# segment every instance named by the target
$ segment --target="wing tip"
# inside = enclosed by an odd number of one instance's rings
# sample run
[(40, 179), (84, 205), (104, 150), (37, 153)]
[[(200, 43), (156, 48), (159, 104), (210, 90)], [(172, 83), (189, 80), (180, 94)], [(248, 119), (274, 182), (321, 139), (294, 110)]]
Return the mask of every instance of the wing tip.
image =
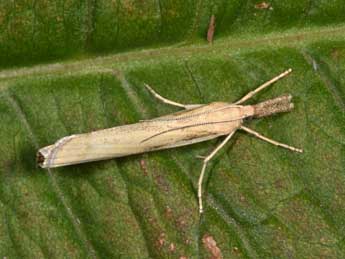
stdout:
[(39, 167), (44, 168), (45, 160), (46, 160), (45, 157), (41, 152), (42, 151), (38, 151), (36, 155), (36, 162)]
[(37, 154), (36, 155), (36, 162), (39, 167), (44, 168), (51, 168), (65, 165), (65, 163), (57, 164), (56, 163), (55, 159), (56, 153), (60, 151), (64, 144), (76, 137), (78, 135), (69, 135), (71, 136), (64, 137), (57, 141), (55, 144), (44, 147), (38, 150)]

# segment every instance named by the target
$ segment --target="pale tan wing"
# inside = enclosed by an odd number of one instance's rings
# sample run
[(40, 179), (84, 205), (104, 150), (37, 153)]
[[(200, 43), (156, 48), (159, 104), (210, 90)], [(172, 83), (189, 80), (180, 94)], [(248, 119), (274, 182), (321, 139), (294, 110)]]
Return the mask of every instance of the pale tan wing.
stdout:
[(211, 139), (231, 132), (236, 129), (241, 125), (243, 116), (242, 107), (238, 106), (234, 107), (226, 103), (214, 103), (191, 110), (188, 110), (167, 116), (160, 117), (154, 120), (148, 121), (96, 131), (90, 133), (74, 135), (63, 138), (58, 141), (53, 145), (48, 146), (39, 150), (38, 160), (41, 167), (48, 168), (106, 159), (151, 151), (155, 150), (187, 145)]

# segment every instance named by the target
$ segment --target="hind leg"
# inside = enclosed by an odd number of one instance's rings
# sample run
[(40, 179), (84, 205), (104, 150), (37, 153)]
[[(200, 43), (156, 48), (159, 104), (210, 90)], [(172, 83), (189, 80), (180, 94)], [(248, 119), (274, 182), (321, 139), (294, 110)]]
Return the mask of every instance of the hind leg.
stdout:
[(293, 151), (302, 153), (304, 151), (301, 149), (297, 148), (284, 144), (268, 138), (255, 131), (243, 126), (242, 126), (239, 128), (251, 134), (260, 139), (270, 143), (274, 145), (282, 147), (290, 150)]

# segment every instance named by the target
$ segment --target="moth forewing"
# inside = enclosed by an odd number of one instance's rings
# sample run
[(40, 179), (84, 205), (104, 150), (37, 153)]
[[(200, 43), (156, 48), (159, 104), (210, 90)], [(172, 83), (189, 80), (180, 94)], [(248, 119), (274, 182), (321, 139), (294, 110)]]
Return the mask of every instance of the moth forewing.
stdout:
[(39, 165), (44, 168), (49, 168), (94, 161), (124, 156), (180, 146), (192, 144), (225, 135), (241, 126), (243, 118), (253, 115), (254, 109), (250, 106), (244, 106), (234, 105), (227, 103), (216, 102), (193, 109), (180, 112), (133, 124), (115, 127), (108, 129), (100, 130), (89, 133), (73, 135), (60, 139), (54, 144), (43, 148), (39, 150), (38, 157)]

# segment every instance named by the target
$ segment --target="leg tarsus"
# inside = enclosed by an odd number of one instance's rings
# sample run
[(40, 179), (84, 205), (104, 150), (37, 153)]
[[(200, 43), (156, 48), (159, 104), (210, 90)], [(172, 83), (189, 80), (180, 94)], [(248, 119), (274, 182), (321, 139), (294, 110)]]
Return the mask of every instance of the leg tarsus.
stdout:
[(260, 139), (270, 143), (274, 145), (278, 146), (291, 150), (295, 152), (299, 152), (301, 153), (304, 151), (301, 149), (297, 148), (284, 144), (268, 138), (253, 130), (244, 126), (242, 126), (239, 128), (251, 134)]
[(277, 81), (286, 76), (293, 71), (292, 70), (291, 68), (270, 80), (266, 82), (254, 90), (250, 92), (239, 100), (240, 101), (235, 102), (235, 104), (240, 104), (248, 100), (256, 94), (270, 85)]
[(175, 102), (164, 97), (160, 95), (152, 89), (149, 85), (145, 84), (143, 85), (148, 89), (151, 94), (159, 100), (166, 104), (168, 104), (174, 106), (175, 106), (186, 109), (192, 109), (201, 106), (200, 104), (187, 104), (187, 105)]
[(203, 165), (200, 176), (199, 175), (198, 186), (198, 192), (199, 210), (200, 214), (204, 213), (203, 212), (202, 192), (202, 186), (204, 175), (206, 170), (207, 164), (215, 155), (224, 145), (228, 142), (235, 132), (236, 131), (232, 131), (221, 143), (221, 144), (216, 147), (208, 156), (204, 158)]

